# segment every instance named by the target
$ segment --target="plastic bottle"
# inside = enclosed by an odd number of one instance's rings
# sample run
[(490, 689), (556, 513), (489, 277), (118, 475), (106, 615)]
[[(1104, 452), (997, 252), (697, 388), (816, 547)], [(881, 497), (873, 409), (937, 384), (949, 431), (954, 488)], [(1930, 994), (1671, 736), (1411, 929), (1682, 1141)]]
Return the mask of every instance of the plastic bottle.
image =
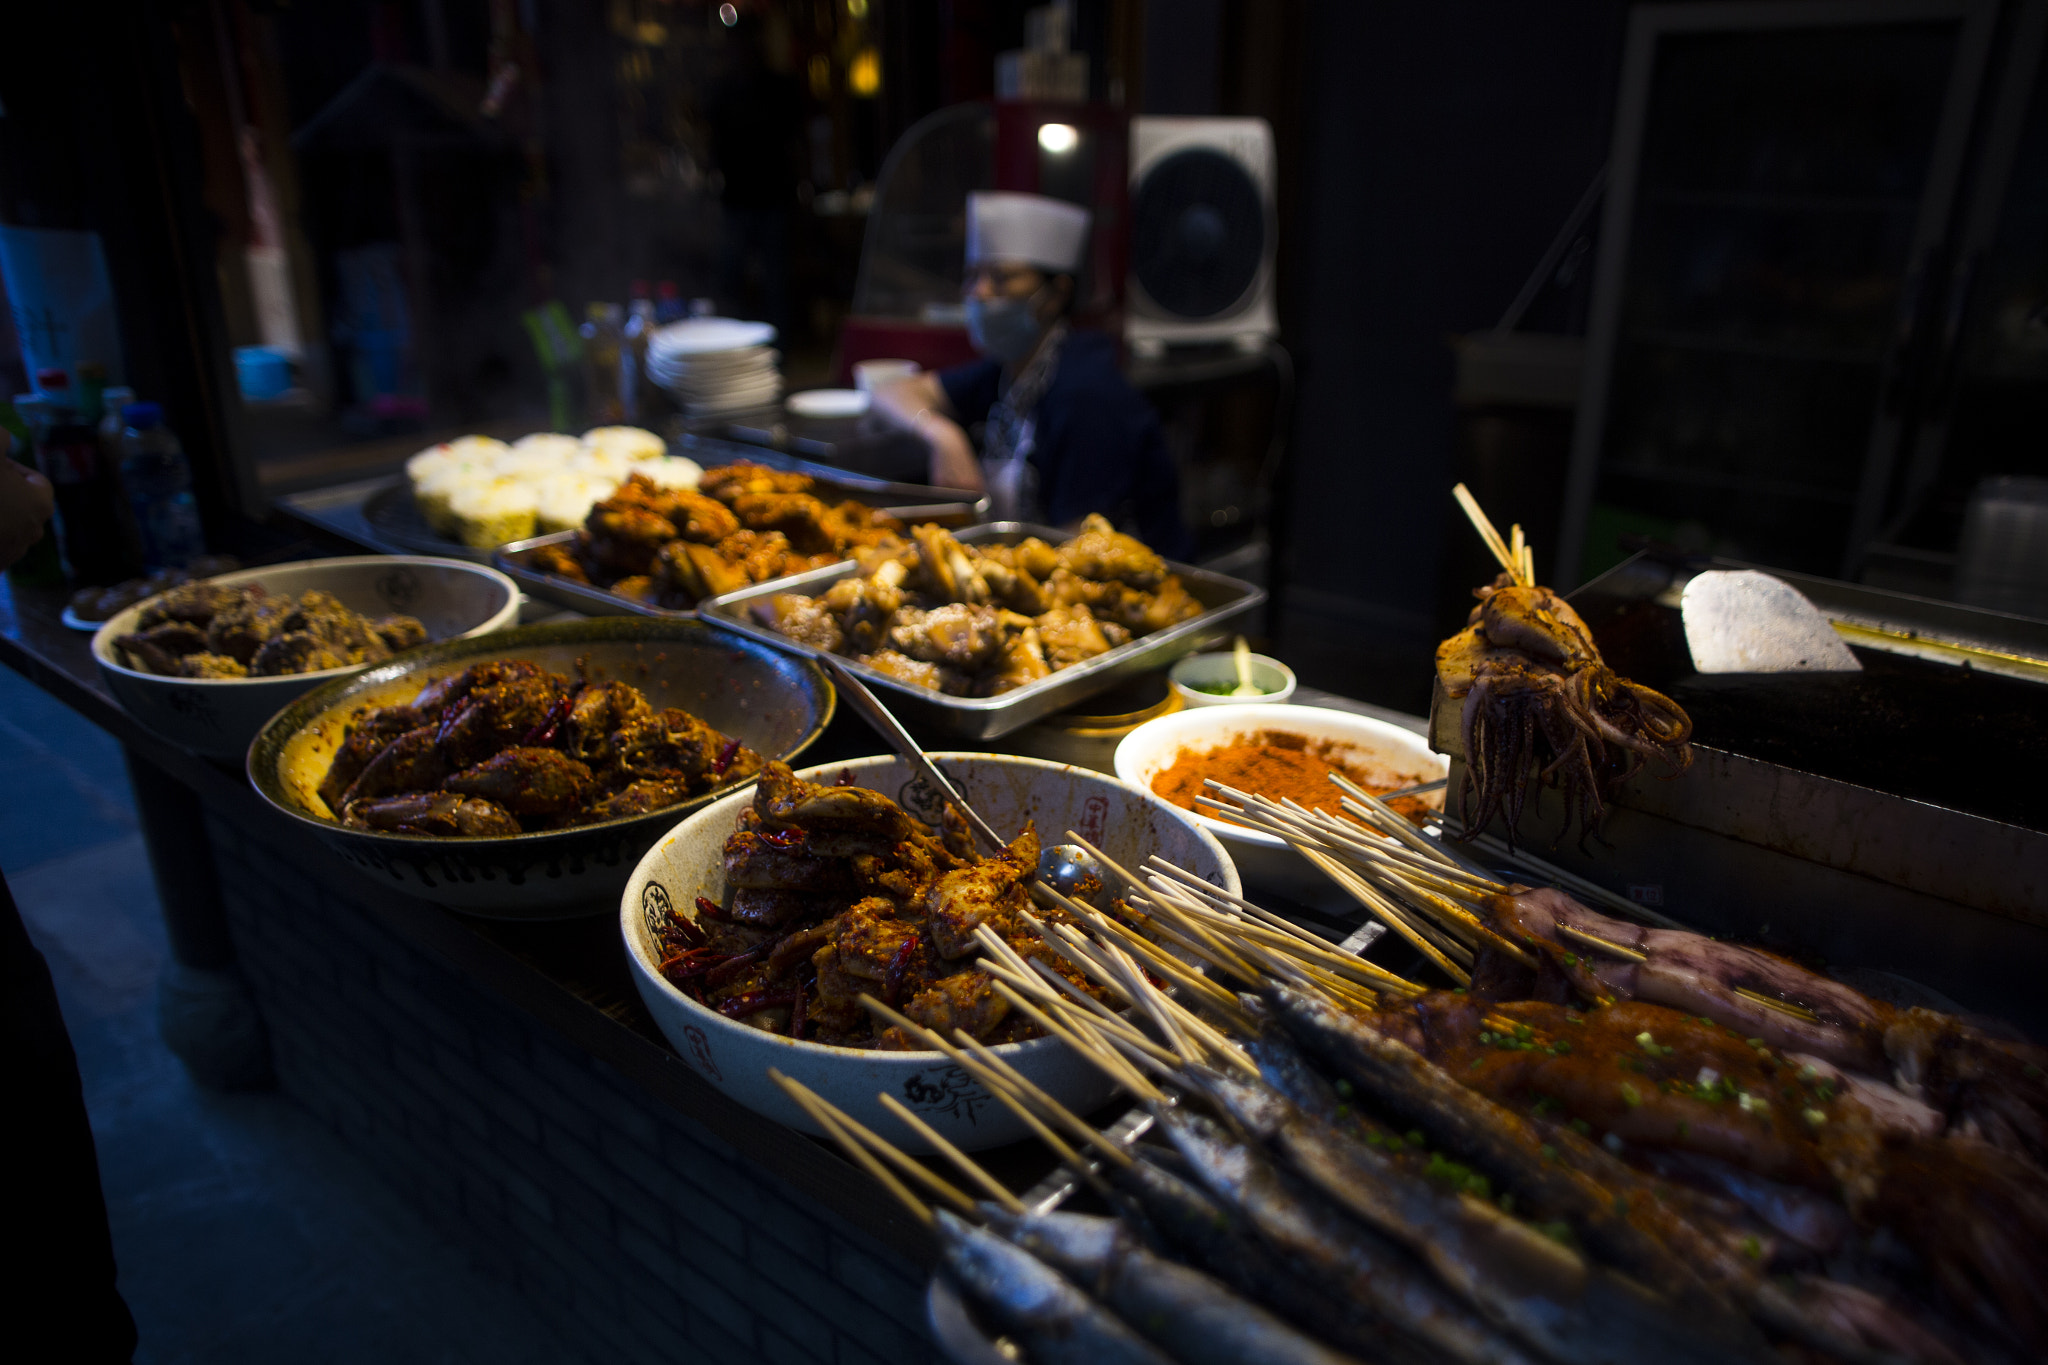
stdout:
[[(0, 426), (9, 433), (9, 456), (16, 462), (32, 469), (36, 468), (36, 429), (42, 422), (41, 403), (34, 395), (27, 395), (12, 404), (0, 402)], [(59, 587), (65, 582), (56, 529), (52, 527), (7, 570), (9, 579), (18, 585), (34, 587)]]
[(587, 420), (590, 426), (616, 425), (625, 422), (624, 404), (621, 399), (622, 385), (623, 316), (619, 304), (591, 303), (587, 310), (587, 320), (579, 330), (583, 341), (583, 356), (586, 384)]
[(140, 535), (145, 563), (150, 570), (182, 567), (207, 552), (193, 492), (190, 465), (175, 435), (164, 425), (161, 406), (152, 402), (131, 402), (121, 410), (126, 427), (122, 440), (120, 474)]
[(656, 305), (649, 295), (645, 281), (636, 281), (623, 333), (621, 395), (627, 423), (639, 423), (645, 414), (653, 410), (649, 402), (652, 387), (646, 368), (649, 338), (656, 327)]
[(57, 507), (58, 544), (67, 575), (76, 584), (108, 586), (135, 575), (141, 559), (126, 521), (117, 469), (101, 452), (95, 428), (83, 422), (73, 402), (67, 375), (61, 369), (39, 371), (36, 382), (43, 395), (45, 417), (37, 444), (37, 464), (52, 483)]
[(126, 386), (109, 386), (102, 395), (104, 412), (98, 423), (99, 444), (111, 466), (118, 469), (121, 455), (121, 444), (125, 431), (125, 423), (122, 414), (126, 406), (136, 401), (135, 390)]

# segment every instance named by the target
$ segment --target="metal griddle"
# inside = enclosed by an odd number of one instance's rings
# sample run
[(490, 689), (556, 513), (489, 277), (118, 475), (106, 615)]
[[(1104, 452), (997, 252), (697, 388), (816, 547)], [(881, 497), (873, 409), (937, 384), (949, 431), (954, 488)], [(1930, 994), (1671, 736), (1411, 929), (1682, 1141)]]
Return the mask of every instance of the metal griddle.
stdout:
[[(2048, 757), (2048, 624), (1781, 572), (1835, 622), (1865, 667), (1860, 674), (1697, 675), (1692, 669), (1677, 603), (1685, 580), (1702, 569), (1752, 567), (1719, 561), (1666, 562), (1639, 555), (1570, 595), (1611, 667), (1678, 700), (1694, 718), (1694, 767), (1671, 781), (1641, 773), (1619, 791), (1597, 836), (1561, 838), (1561, 800), (1546, 792), (1525, 810), (1516, 841), (1540, 856), (1638, 903), (1711, 933), (1741, 938), (1825, 968), (1875, 996), (1988, 1013), (2038, 1035), (2048, 1033), (2048, 998), (2039, 989), (2039, 965), (2048, 961), (2048, 794), (2037, 776)], [(1465, 773), (1457, 730), (1461, 706), (1438, 695), (1432, 711), (1432, 744), (1453, 757), (1450, 811)]]

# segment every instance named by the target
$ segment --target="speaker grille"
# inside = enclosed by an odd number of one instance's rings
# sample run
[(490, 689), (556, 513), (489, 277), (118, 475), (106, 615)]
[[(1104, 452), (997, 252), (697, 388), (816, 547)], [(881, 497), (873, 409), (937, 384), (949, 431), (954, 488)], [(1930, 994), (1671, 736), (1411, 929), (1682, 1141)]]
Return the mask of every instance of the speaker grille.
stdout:
[(1242, 165), (1212, 148), (1194, 148), (1170, 154), (1154, 165), (1140, 181), (1133, 212), (1131, 270), (1148, 297), (1161, 308), (1181, 319), (1198, 320), (1218, 317), (1240, 301), (1255, 278), (1264, 254), (1266, 219), (1258, 187)]

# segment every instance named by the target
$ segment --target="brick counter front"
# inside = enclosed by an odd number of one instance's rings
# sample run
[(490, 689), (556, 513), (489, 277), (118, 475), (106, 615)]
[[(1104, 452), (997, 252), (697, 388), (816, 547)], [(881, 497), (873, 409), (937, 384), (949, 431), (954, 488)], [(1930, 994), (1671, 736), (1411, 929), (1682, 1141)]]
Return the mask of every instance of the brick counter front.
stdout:
[[(923, 1324), (923, 1267), (900, 1225), (885, 1241), (766, 1168), (746, 1132), (720, 1134), (476, 980), (389, 926), (394, 910), (467, 936), (476, 931), (429, 905), (365, 907), (354, 898), (360, 884), (338, 861), (273, 818), (238, 819), (209, 809), (206, 820), (236, 951), (270, 1029), (279, 1083), (358, 1151), (449, 1237), (530, 1298), (567, 1345), (592, 1359), (611, 1361), (832, 1362), (836, 1365), (903, 1365), (935, 1358)], [(731, 1104), (666, 1056), (673, 1086), (713, 1107)], [(862, 1178), (826, 1152), (806, 1181)], [(777, 1126), (778, 1143), (810, 1143)]]

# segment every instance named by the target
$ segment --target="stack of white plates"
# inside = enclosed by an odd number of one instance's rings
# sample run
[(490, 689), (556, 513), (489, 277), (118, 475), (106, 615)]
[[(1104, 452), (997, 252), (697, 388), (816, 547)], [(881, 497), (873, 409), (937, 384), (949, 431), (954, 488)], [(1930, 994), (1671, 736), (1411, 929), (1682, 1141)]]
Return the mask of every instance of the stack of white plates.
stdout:
[(688, 417), (716, 416), (774, 404), (781, 396), (782, 382), (778, 367), (779, 355), (772, 347), (777, 332), (767, 323), (710, 317), (681, 321), (659, 329), (648, 339), (647, 374), (682, 403)]

